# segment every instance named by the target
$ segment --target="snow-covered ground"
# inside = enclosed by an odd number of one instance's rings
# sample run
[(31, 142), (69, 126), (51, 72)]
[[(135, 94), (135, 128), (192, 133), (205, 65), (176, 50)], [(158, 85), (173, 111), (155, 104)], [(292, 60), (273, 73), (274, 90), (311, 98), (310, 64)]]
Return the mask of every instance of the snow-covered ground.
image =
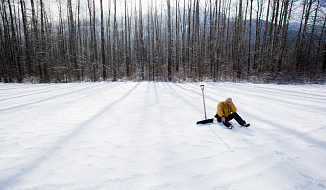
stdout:
[[(288, 189), (326, 189), (326, 85), (288, 85), (229, 83), (182, 83), (142, 82), (121, 82), (109, 83), (96, 83), (48, 84), (0, 84), (0, 189), (150, 189)], [(240, 115), (251, 124), (250, 128), (241, 128), (233, 121), (235, 127), (231, 130), (218, 123), (195, 125), (197, 121), (203, 119), (204, 113), (200, 84), (205, 84), (205, 97), (208, 118), (214, 117), (218, 103), (228, 97), (232, 97)]]

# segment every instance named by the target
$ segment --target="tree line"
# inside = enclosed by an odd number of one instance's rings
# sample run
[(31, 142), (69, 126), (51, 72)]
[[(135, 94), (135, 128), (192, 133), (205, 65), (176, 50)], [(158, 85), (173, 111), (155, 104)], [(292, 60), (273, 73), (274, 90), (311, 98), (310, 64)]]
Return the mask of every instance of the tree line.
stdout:
[(0, 13), (0, 78), (2, 82), (22, 82), (26, 81), (49, 82), (68, 82), (109, 80), (113, 81), (124, 80), (179, 81), (193, 80), (236, 81), (242, 80), (272, 82), (324, 82), (326, 67), (326, 48), (325, 27), (326, 21), (325, 2), (318, 0), (194, 0), (166, 0), (161, 4), (154, 0), (149, 3), (145, 10), (142, 0), (125, 1), (110, 0), (96, 4), (96, 0), (87, 0), (81, 4), (80, 0), (56, 0), (57, 13), (51, 13), (43, 0), (1, 0)]

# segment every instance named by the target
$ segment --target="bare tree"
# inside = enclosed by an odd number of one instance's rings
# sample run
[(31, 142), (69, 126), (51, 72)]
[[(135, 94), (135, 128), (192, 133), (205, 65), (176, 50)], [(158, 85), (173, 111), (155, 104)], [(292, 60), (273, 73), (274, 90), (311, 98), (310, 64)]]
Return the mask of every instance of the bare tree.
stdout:
[[(290, 0), (285, 0), (284, 5), (284, 10), (283, 8), (284, 14), (283, 20), (284, 18), (283, 24), (281, 38), (281, 40), (279, 48), (278, 65), (278, 72), (281, 72), (282, 68), (282, 61), (284, 54), (285, 44), (286, 46), (287, 35), (289, 20), (290, 16), (289, 18), (288, 16), (291, 11), (291, 9), (289, 10), (288, 11)], [(293, 3), (293, 0), (292, 1)]]
[(167, 0), (167, 17), (168, 15), (167, 22), (167, 47), (168, 53), (167, 57), (168, 57), (167, 61), (168, 65), (168, 81), (172, 81), (172, 40), (171, 17), (171, 13), (170, 0)]
[[(230, 80), (253, 79), (274, 81), (302, 78), (314, 80), (318, 77), (323, 77), (326, 69), (326, 55), (324, 2), (317, 0), (300, 0), (301, 7), (295, 4), (296, 0), (286, 0), (282, 1), (274, 0), (236, 0), (187, 0), (167, 0), (163, 2), (152, 1), (148, 8), (148, 12), (143, 14), (142, 0), (132, 1), (124, 1), (124, 13), (119, 15), (118, 5), (119, 1), (113, 0), (113, 9), (114, 13), (111, 19), (111, 0), (107, 12), (103, 5), (103, 0), (100, 0), (100, 13), (96, 14), (96, 0), (87, 0), (87, 12), (83, 14), (83, 7), (80, 0), (75, 0), (76, 4), (70, 0), (65, 3), (61, 0), (57, 0), (58, 14), (53, 16), (46, 11), (49, 5), (47, 1), (41, 0), (19, 0), (17, 5), (16, 0), (1, 0), (0, 13), (0, 77), (2, 81), (22, 81), (26, 78), (36, 79), (42, 82), (54, 81), (63, 82), (69, 82), (90, 79), (94, 81), (111, 77), (115, 81), (123, 77), (133, 80), (165, 80), (169, 81), (190, 79), (201, 80), (206, 77), (213, 80)], [(294, 8), (303, 10), (299, 13), (300, 27), (289, 32), (290, 26), (291, 12)]]
[(103, 5), (102, 0), (100, 0), (101, 12), (101, 40), (102, 56), (102, 65), (103, 79), (106, 80), (107, 76), (106, 69), (105, 52), (105, 40), (104, 35), (105, 37), (104, 30), (104, 26), (103, 9)]

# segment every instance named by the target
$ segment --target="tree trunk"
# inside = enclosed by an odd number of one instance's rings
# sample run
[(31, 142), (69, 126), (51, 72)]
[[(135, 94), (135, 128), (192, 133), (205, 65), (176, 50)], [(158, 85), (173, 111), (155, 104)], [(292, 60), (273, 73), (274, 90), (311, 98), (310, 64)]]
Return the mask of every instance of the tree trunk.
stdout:
[(167, 63), (168, 61), (168, 81), (172, 81), (172, 46), (172, 39), (171, 22), (171, 15), (170, 0), (167, 0), (167, 15), (168, 13), (167, 27), (168, 31), (167, 36), (168, 40), (167, 42), (168, 58)]
[(105, 37), (104, 30), (104, 26), (103, 9), (103, 5), (102, 0), (100, 0), (101, 12), (101, 40), (102, 56), (102, 64), (103, 80), (105, 81), (107, 77), (106, 67), (105, 52), (105, 40), (104, 35)]

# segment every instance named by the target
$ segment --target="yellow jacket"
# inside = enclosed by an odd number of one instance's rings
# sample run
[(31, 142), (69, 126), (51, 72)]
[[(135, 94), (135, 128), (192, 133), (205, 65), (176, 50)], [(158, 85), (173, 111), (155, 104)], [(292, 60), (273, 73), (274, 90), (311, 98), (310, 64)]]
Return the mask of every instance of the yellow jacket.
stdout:
[(216, 115), (217, 114), (221, 117), (227, 117), (233, 112), (237, 112), (237, 109), (233, 103), (232, 101), (230, 104), (226, 105), (224, 101), (222, 102), (220, 102), (217, 106), (217, 111)]

